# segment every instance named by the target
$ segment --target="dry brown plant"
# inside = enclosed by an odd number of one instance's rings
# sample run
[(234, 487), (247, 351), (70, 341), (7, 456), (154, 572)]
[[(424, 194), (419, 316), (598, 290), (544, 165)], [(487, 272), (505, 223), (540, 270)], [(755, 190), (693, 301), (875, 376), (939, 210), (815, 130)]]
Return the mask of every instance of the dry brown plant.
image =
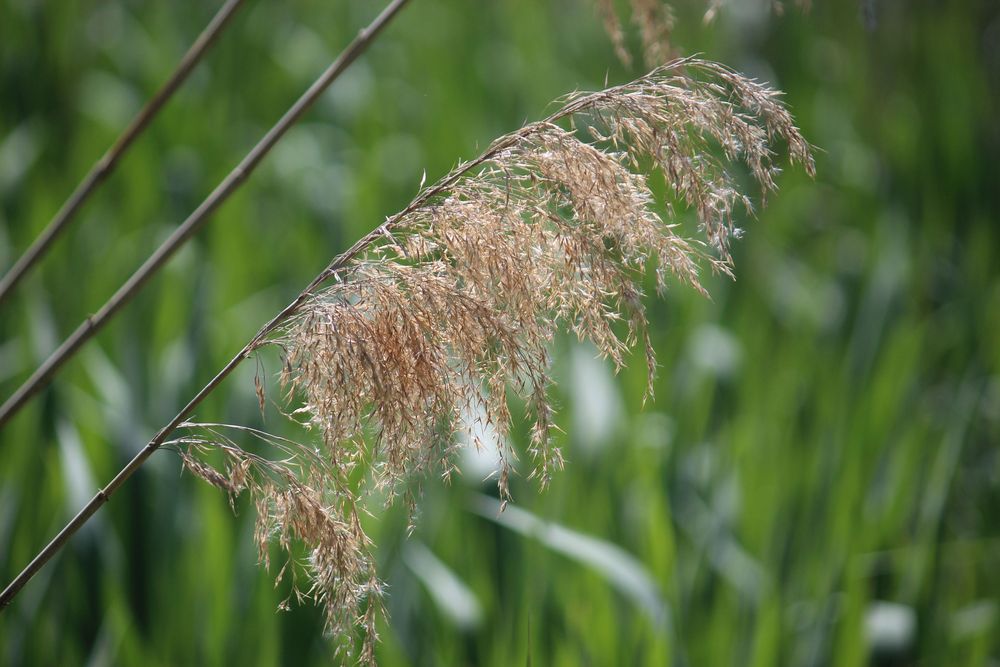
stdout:
[[(525, 403), (531, 427), (531, 474), (544, 487), (564, 460), (551, 438), (553, 408), (549, 396), (550, 342), (563, 329), (591, 342), (620, 369), (635, 346), (644, 348), (651, 394), (656, 361), (648, 335), (641, 283), (650, 271), (660, 292), (675, 280), (704, 292), (699, 276), (703, 268), (731, 273), (730, 245), (738, 209), (753, 210), (728, 167), (741, 162), (764, 193), (776, 188), (773, 146), (785, 146), (791, 160), (813, 173), (811, 151), (776, 92), (715, 63), (689, 59), (672, 62), (629, 84), (564, 99), (555, 114), (496, 140), (482, 156), (459, 167), (339, 257), (327, 273), (333, 284), (310, 292), (264, 343), (280, 346), (285, 361), (281, 379), (292, 405), (290, 414), (317, 433), (320, 443), (300, 444), (241, 428), (279, 453), (277, 459), (250, 453), (228, 435), (232, 426), (185, 424), (187, 433), (173, 442), (191, 473), (232, 494), (248, 491), (256, 504), (261, 562), (267, 565), (272, 541), (290, 553), (293, 541), (304, 542), (311, 554), (303, 565), (311, 583), (299, 593), (325, 605), (329, 630), (366, 665), (372, 663), (381, 592), (360, 515), (376, 496), (390, 502), (432, 471), (451, 476), (463, 430), (477, 448), (475, 418), (490, 423), (505, 444), (512, 419), (508, 399), (515, 394)], [(506, 503), (516, 457), (512, 447), (502, 443), (497, 450), (499, 494)], [(666, 206), (657, 205), (646, 174), (660, 172), (670, 192)], [(688, 207), (697, 219), (697, 229), (683, 230), (670, 205)]]
[[(665, 63), (676, 55), (670, 41), (674, 18), (671, 6), (661, 0), (630, 0), (631, 21), (639, 31), (643, 52), (643, 61), (647, 68), (653, 68)], [(626, 44), (626, 34), (616, 9), (614, 0), (596, 0), (598, 14), (611, 41), (617, 58), (626, 66), (632, 66), (632, 56)]]
[[(641, 42), (643, 61), (647, 68), (654, 68), (677, 56), (678, 52), (671, 40), (675, 19), (672, 4), (663, 0), (629, 0), (628, 7), (631, 17), (631, 22), (637, 30)], [(633, 58), (627, 45), (626, 32), (617, 10), (615, 0), (595, 0), (598, 14), (612, 43), (616, 57), (627, 67), (631, 66)], [(704, 23), (712, 23), (728, 0), (707, 0), (703, 17)], [(785, 3), (781, 0), (771, 0), (770, 7), (775, 14), (779, 15), (783, 14)], [(794, 0), (795, 5), (804, 10), (809, 10), (812, 0)]]
[(630, 0), (633, 24), (638, 28), (643, 50), (643, 61), (648, 69), (664, 63), (676, 55), (671, 44), (671, 36), (674, 25), (674, 17), (672, 7), (661, 0)]

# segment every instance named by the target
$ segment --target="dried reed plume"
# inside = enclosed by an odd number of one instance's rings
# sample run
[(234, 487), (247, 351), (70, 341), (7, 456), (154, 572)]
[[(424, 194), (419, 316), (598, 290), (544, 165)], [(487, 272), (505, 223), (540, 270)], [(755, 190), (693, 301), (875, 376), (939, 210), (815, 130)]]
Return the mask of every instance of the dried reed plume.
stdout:
[[(675, 55), (670, 39), (674, 23), (673, 11), (670, 5), (660, 0), (630, 0), (631, 21), (638, 28), (643, 50), (643, 61), (648, 69), (665, 63)], [(615, 0), (597, 0), (597, 9), (606, 31), (612, 42), (616, 56), (625, 66), (632, 65), (632, 57), (626, 45), (625, 31), (615, 7)]]
[[(643, 61), (647, 69), (661, 65), (678, 54), (671, 40), (675, 18), (671, 4), (662, 0), (629, 0), (629, 10), (631, 14), (631, 22), (638, 31), (641, 42)], [(626, 33), (615, 6), (615, 0), (596, 0), (597, 10), (605, 29), (612, 43), (616, 57), (626, 66), (632, 66), (632, 56), (626, 44)], [(715, 19), (726, 0), (707, 0), (703, 21), (707, 24)], [(780, 16), (784, 10), (784, 3), (780, 0), (772, 0), (769, 7)], [(795, 0), (796, 5), (807, 11), (810, 6), (810, 0)]]
[[(320, 434), (323, 446), (300, 445), (242, 428), (278, 449), (281, 461), (250, 454), (225, 435), (225, 426), (187, 424), (189, 434), (175, 441), (190, 472), (233, 494), (249, 490), (259, 510), (257, 536), (265, 565), (270, 541), (287, 548), (298, 539), (312, 551), (306, 566), (312, 587), (301, 593), (325, 604), (329, 630), (351, 649), (360, 630), (360, 662), (373, 663), (374, 631), (381, 593), (359, 514), (373, 491), (391, 501), (431, 469), (447, 476), (454, 470), (460, 432), (476, 433), (468, 415), (479, 415), (505, 437), (511, 423), (507, 394), (517, 394), (528, 407), (532, 474), (544, 486), (564, 461), (549, 437), (553, 410), (548, 397), (549, 344), (560, 329), (589, 340), (620, 369), (636, 344), (644, 346), (651, 391), (655, 359), (649, 340), (639, 281), (650, 268), (661, 292), (674, 279), (700, 290), (699, 266), (729, 273), (735, 210), (752, 206), (725, 168), (741, 161), (764, 193), (775, 188), (772, 144), (785, 144), (791, 159), (813, 172), (810, 149), (775, 92), (716, 64), (690, 59), (672, 62), (627, 85), (566, 98), (556, 114), (497, 140), (480, 158), (462, 165), (338, 258), (324, 274), (334, 284), (302, 293), (300, 304), (265, 343), (280, 345), (286, 363), (281, 379), (296, 407), (292, 414)], [(685, 235), (677, 224), (660, 219), (644, 170), (661, 172), (675, 202), (695, 212), (701, 239)], [(508, 445), (498, 446), (498, 491), (506, 503), (515, 455)]]

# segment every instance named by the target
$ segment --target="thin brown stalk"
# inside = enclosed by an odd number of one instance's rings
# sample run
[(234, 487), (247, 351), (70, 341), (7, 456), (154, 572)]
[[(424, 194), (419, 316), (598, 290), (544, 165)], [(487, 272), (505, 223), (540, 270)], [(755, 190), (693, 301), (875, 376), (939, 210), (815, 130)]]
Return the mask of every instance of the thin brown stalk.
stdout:
[(358, 56), (362, 54), (381, 31), (409, 0), (393, 0), (374, 21), (361, 31), (337, 58), (184, 222), (175, 230), (99, 310), (78, 327), (15, 392), (0, 408), (0, 428), (42, 388), (46, 385), (63, 364), (110, 320), (209, 218), (211, 214), (243, 183), (281, 138)]
[(54, 241), (68, 225), (98, 187), (114, 170), (122, 156), (151, 123), (160, 110), (179, 88), (206, 52), (213, 44), (245, 0), (227, 0), (182, 58), (170, 77), (147, 103), (110, 147), (94, 165), (42, 232), (0, 280), (0, 305), (9, 296), (16, 286), (41, 259)]

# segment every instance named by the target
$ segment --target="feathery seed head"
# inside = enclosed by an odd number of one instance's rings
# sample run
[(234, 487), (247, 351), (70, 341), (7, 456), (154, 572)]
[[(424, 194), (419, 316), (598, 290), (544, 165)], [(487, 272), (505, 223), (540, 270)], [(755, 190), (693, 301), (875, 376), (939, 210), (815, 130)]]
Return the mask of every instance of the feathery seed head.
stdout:
[[(505, 443), (511, 421), (508, 392), (523, 398), (531, 421), (532, 476), (545, 486), (564, 460), (550, 438), (553, 408), (549, 400), (549, 345), (558, 331), (566, 329), (590, 341), (620, 369), (633, 346), (644, 345), (651, 390), (656, 358), (648, 336), (640, 279), (653, 269), (659, 291), (675, 280), (700, 290), (699, 266), (729, 274), (735, 212), (752, 206), (729, 173), (731, 163), (742, 162), (765, 194), (776, 187), (772, 145), (784, 143), (792, 160), (814, 173), (810, 149), (775, 92), (714, 63), (688, 58), (670, 63), (631, 83), (595, 93), (570, 95), (554, 115), (496, 140), (482, 156), (457, 168), (335, 261), (328, 273), (334, 284), (312, 292), (274, 340), (287, 352), (283, 383), (300, 406), (295, 412), (322, 437), (319, 451), (251, 431), (286, 455), (276, 462), (244, 452), (218, 429), (178, 441), (189, 471), (232, 494), (247, 489), (257, 502), (261, 561), (268, 563), (268, 545), (275, 541), (287, 550), (296, 539), (313, 550), (307, 566), (312, 583), (306, 594), (325, 605), (330, 631), (343, 638), (363, 630), (362, 658), (371, 662), (380, 590), (358, 513), (368, 492), (379, 489), (390, 500), (429, 470), (451, 473), (462, 430), (475, 440), (469, 414), (489, 422)], [(685, 230), (659, 215), (645, 172), (660, 172), (675, 204), (689, 207), (697, 216), (698, 230)], [(507, 502), (515, 451), (505, 444), (499, 452), (499, 494)], [(229, 461), (226, 474), (206, 465), (198, 456), (218, 442)]]

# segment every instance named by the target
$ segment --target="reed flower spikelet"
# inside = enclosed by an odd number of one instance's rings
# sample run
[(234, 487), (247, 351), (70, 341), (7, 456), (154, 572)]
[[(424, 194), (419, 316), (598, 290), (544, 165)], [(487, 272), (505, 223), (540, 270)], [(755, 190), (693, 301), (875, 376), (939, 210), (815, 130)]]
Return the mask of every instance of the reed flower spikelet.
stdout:
[[(299, 539), (312, 551), (306, 569), (313, 583), (304, 593), (325, 604), (329, 629), (342, 639), (362, 630), (361, 660), (371, 663), (380, 591), (359, 514), (373, 491), (391, 500), (430, 471), (452, 474), (461, 431), (473, 442), (478, 431), (469, 414), (490, 423), (506, 444), (512, 417), (507, 399), (512, 393), (524, 400), (531, 425), (531, 474), (544, 487), (564, 460), (550, 437), (553, 409), (548, 397), (550, 344), (558, 331), (568, 330), (589, 341), (619, 369), (634, 346), (644, 347), (651, 393), (656, 358), (648, 336), (641, 281), (650, 270), (660, 292), (675, 280), (704, 292), (698, 276), (704, 267), (729, 274), (733, 268), (729, 248), (738, 209), (753, 209), (729, 171), (730, 164), (742, 163), (764, 193), (776, 188), (772, 146), (785, 145), (791, 160), (813, 173), (811, 150), (774, 91), (717, 64), (693, 58), (671, 62), (628, 84), (563, 99), (557, 112), (495, 141), (478, 159), (461, 165), (333, 262), (327, 286), (310, 291), (267, 342), (282, 346), (285, 364), (282, 379), (297, 418), (318, 433), (321, 446), (297, 444), (243, 428), (282, 453), (277, 461), (241, 450), (222, 426), (188, 425), (189, 434), (175, 441), (190, 472), (231, 493), (248, 490), (258, 505), (258, 538), (265, 563), (272, 539), (286, 548)], [(508, 444), (497, 451), (499, 494), (506, 503), (516, 454)], [(662, 174), (671, 196), (663, 216), (647, 181), (653, 172)], [(697, 219), (697, 229), (684, 230), (668, 206), (688, 207)]]

